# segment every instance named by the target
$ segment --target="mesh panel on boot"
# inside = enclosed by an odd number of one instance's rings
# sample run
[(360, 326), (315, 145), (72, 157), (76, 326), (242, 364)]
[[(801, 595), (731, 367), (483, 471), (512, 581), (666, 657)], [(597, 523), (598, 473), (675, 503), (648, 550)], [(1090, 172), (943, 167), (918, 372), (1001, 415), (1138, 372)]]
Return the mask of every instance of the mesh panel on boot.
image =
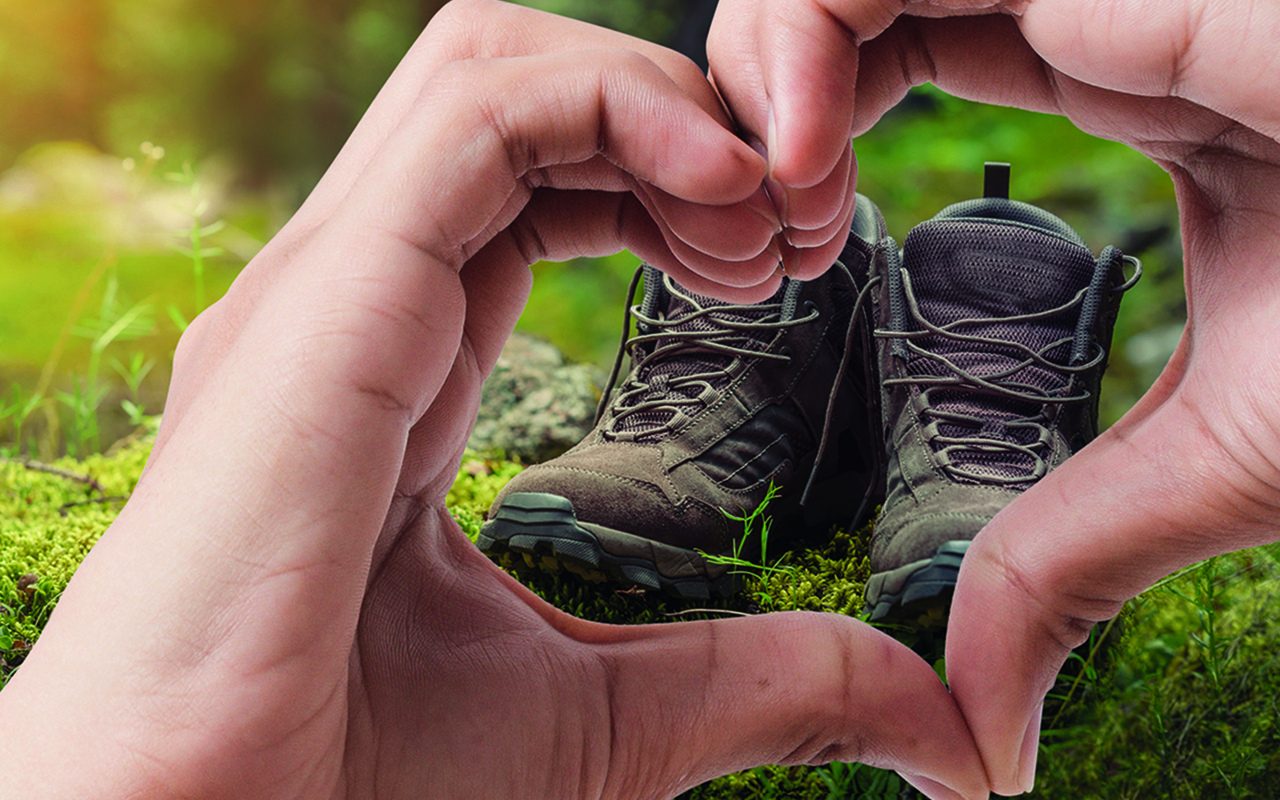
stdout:
[[(618, 408), (632, 407), (642, 402), (669, 398), (673, 400), (697, 398), (708, 387), (716, 391), (723, 390), (730, 379), (726, 369), (733, 363), (735, 356), (699, 347), (696, 340), (665, 336), (655, 341), (636, 346), (633, 360), (641, 364), (622, 391), (637, 382), (649, 385), (649, 390)], [(776, 330), (736, 330), (723, 326), (722, 322), (739, 323), (762, 322), (779, 316), (779, 306), (786, 291), (789, 278), (785, 279), (774, 296), (754, 306), (735, 305), (710, 297), (690, 292), (662, 275), (668, 307), (659, 310), (659, 319), (671, 321), (689, 318), (666, 329), (670, 333), (693, 333), (713, 335), (738, 348), (758, 352), (766, 351), (777, 334)], [(676, 406), (655, 408), (626, 415), (615, 424), (615, 431), (636, 433), (638, 441), (655, 441), (668, 434), (666, 429), (650, 431), (670, 421), (677, 412)], [(669, 353), (647, 360), (648, 356), (665, 347), (672, 347)], [(692, 381), (672, 381), (700, 374), (704, 379)], [(694, 316), (705, 309), (724, 309)], [(685, 406), (687, 413), (695, 413), (691, 406)]]
[[(916, 227), (906, 239), (903, 262), (922, 317), (938, 327), (970, 318), (981, 321), (951, 329), (956, 333), (1018, 342), (1056, 363), (1068, 364), (1079, 310), (1075, 307), (1042, 319), (1004, 322), (999, 319), (1046, 311), (1068, 303), (1092, 280), (1096, 261), (1084, 246), (1022, 225), (972, 220), (936, 219)], [(990, 438), (1029, 446), (1039, 438), (1035, 428), (1007, 424), (1039, 415), (1041, 405), (971, 387), (955, 389), (933, 388), (929, 395), (932, 409), (982, 418), (981, 426), (939, 419), (939, 432), (944, 436)], [(914, 341), (922, 350), (944, 356), (967, 372), (983, 378), (1016, 368), (1010, 375), (994, 378), (1001, 383), (1052, 397), (1066, 393), (1070, 376), (1037, 364), (1017, 367), (1028, 358), (1016, 348), (931, 334)], [(1011, 478), (1028, 473), (1036, 461), (1028, 455), (1010, 451), (981, 452), (966, 448), (952, 456), (973, 471)], [(935, 358), (913, 353), (907, 362), (908, 375), (952, 377), (956, 374)]]

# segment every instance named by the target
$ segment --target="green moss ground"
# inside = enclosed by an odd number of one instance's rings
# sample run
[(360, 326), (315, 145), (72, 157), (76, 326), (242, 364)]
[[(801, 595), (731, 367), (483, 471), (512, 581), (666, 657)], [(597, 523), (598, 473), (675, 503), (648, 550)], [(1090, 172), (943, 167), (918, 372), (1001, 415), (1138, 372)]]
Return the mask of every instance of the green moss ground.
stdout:
[[(1280, 727), (1276, 721), (1280, 692), (1280, 623), (1273, 612), (1280, 601), (1280, 548), (1272, 546), (1214, 559), (1154, 588), (1130, 604), (1092, 656), (1088, 645), (1067, 666), (1047, 704), (1035, 798), (1272, 798), (1280, 769)], [(0, 461), (0, 686), (21, 663), (78, 564), (117, 512), (134, 486), (151, 448), (146, 435), (105, 455), (55, 462), (53, 473), (14, 460)], [(744, 613), (797, 608), (855, 615), (868, 569), (864, 534), (835, 531), (829, 540), (779, 557), (768, 575), (747, 578), (745, 592), (732, 600), (699, 604), (701, 616), (724, 611)], [(860, 765), (833, 764), (822, 767), (760, 767), (715, 780), (684, 795), (701, 800), (763, 798), (897, 798), (908, 788), (893, 774)], [(535, 565), (505, 564), (549, 602), (588, 619), (628, 624), (688, 619), (687, 606), (667, 598), (624, 592)], [(494, 495), (522, 466), (505, 460), (468, 454), (447, 500), (455, 517), (473, 538)], [(923, 653), (939, 656), (939, 643), (912, 631), (891, 631)]]
[(106, 455), (95, 455), (80, 461), (65, 458), (51, 464), (0, 459), (0, 688), (19, 664), (38, 635), (63, 589), (89, 550), (113, 520), (138, 479), (151, 449), (151, 437), (145, 436)]

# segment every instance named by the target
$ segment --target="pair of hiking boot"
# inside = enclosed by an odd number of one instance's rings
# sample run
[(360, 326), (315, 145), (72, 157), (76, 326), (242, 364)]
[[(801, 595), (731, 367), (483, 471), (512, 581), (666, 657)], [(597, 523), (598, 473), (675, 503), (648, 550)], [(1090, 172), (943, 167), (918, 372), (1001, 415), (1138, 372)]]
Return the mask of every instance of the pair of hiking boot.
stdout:
[[(617, 391), (602, 398), (594, 430), (566, 454), (518, 474), (498, 496), (477, 541), (483, 551), (551, 562), (594, 580), (611, 580), (688, 599), (729, 596), (738, 587), (734, 568), (709, 554), (757, 558), (759, 541), (742, 541), (741, 517), (759, 506), (772, 485), (780, 494), (769, 506), (772, 541), (793, 543), (836, 526), (861, 527), (877, 511), (866, 600), (871, 620), (934, 614), (948, 602), (968, 543), (1000, 509), (1096, 436), (1099, 390), (1121, 296), (1138, 278), (1125, 279), (1123, 264), (1137, 261), (1108, 246), (1096, 258), (1076, 232), (1049, 212), (1008, 198), (1007, 165), (988, 165), (986, 196), (950, 206), (910, 232), (900, 251), (875, 204), (859, 194), (849, 240), (838, 261), (823, 276), (806, 282), (785, 278), (774, 296), (761, 303), (739, 306), (692, 293), (651, 267), (642, 264), (643, 302), (629, 311), (611, 388), (624, 351), (631, 356), (631, 370)], [(638, 334), (627, 338), (633, 316)]]

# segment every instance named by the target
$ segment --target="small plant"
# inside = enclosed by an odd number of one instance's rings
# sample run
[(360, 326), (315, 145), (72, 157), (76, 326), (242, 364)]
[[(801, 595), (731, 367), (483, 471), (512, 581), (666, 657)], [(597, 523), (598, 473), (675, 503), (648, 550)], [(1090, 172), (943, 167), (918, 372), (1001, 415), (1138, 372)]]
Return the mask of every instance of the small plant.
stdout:
[[(90, 340), (90, 355), (86, 376), (75, 380), (71, 392), (61, 391), (56, 393), (57, 399), (70, 410), (71, 428), (67, 438), (67, 450), (70, 455), (82, 456), (100, 449), (98, 412), (109, 391), (109, 386), (100, 379), (102, 356), (108, 347), (118, 341), (132, 341), (151, 334), (155, 328), (150, 304), (143, 302), (126, 307), (120, 296), (117, 276), (113, 273), (109, 279), (101, 301), (97, 317), (83, 321), (71, 330), (74, 334)], [(144, 370), (137, 378), (138, 384), (145, 375)]]
[[(773, 520), (766, 513), (767, 507), (778, 495), (778, 489), (771, 481), (764, 497), (755, 509), (740, 516), (736, 516), (725, 510), (720, 511), (728, 519), (743, 524), (743, 535), (733, 542), (730, 555), (701, 553), (709, 563), (733, 566), (732, 574), (746, 577), (754, 583), (752, 594), (764, 612), (784, 610), (783, 598), (774, 596), (770, 591), (771, 579), (784, 576), (784, 586), (792, 586), (797, 573), (796, 567), (786, 565), (787, 553), (771, 563), (768, 558), (769, 536)], [(743, 557), (750, 550), (757, 524), (759, 528), (759, 564)]]
[(71, 392), (59, 391), (55, 393), (58, 401), (67, 407), (71, 415), (71, 427), (66, 439), (67, 453), (75, 457), (83, 456), (98, 449), (99, 436), (98, 410), (107, 392), (107, 387), (91, 379), (75, 378)]
[(136, 427), (144, 424), (145, 412), (145, 407), (141, 402), (139, 392), (141, 383), (150, 372), (155, 365), (155, 359), (148, 359), (144, 361), (145, 355), (140, 352), (135, 352), (127, 366), (113, 356), (111, 362), (112, 366), (125, 382), (131, 396), (121, 400), (121, 407), (129, 417), (130, 423)]
[(1171, 585), (1168, 590), (1194, 607), (1201, 627), (1200, 631), (1190, 633), (1191, 640), (1197, 645), (1207, 674), (1218, 698), (1222, 695), (1222, 676), (1232, 660), (1231, 639), (1222, 636), (1218, 627), (1218, 618), (1221, 605), (1221, 585), (1218, 579), (1219, 557), (1207, 559), (1193, 574), (1191, 594), (1185, 593), (1175, 585)]
[[(203, 197), (200, 180), (189, 162), (184, 162), (182, 171), (167, 174), (166, 179), (189, 187), (191, 203), (188, 213), (190, 220), (189, 226), (177, 233), (186, 239), (185, 245), (170, 244), (171, 249), (191, 260), (194, 280), (196, 315), (205, 310), (204, 260), (221, 255), (226, 251), (219, 247), (206, 247), (203, 240), (226, 227), (224, 220), (218, 220), (206, 225), (201, 222), (209, 208), (209, 201)], [(180, 331), (184, 331), (190, 323), (175, 305), (170, 305), (166, 311)]]
[(0, 402), (0, 420), (11, 419), (14, 433), (12, 448), (4, 448), (1, 452), (14, 457), (20, 456), (22, 451), (22, 430), (27, 419), (40, 405), (43, 399), (39, 393), (34, 393), (24, 398), (22, 387), (14, 382), (9, 400)]

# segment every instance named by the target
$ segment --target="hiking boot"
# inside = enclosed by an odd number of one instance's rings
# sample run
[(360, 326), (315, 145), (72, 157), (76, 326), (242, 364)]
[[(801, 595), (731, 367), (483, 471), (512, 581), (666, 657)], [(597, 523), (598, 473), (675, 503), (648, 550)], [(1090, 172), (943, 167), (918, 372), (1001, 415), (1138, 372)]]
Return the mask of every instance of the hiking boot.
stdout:
[[(1003, 507), (1097, 436), (1099, 391), (1121, 296), (1140, 276), (1140, 263), (1109, 246), (1096, 259), (1081, 237), (1059, 218), (1034, 206), (1008, 199), (1008, 165), (988, 165), (986, 197), (953, 205), (911, 231), (900, 254), (888, 250), (876, 266), (875, 314), (888, 475), (888, 494), (871, 541), (871, 577), (865, 595), (871, 618), (945, 624), (945, 614), (963, 555), (976, 534)], [(1124, 279), (1123, 263), (1135, 266), (1133, 279)]]
[[(639, 333), (628, 340), (629, 316), (611, 387), (624, 351), (631, 357), (631, 371), (617, 391), (603, 399), (596, 426), (584, 440), (562, 456), (519, 473), (500, 493), (476, 542), (486, 554), (521, 554), (527, 563), (566, 568), (593, 580), (611, 580), (684, 598), (725, 597), (737, 589), (733, 568), (713, 558), (734, 553), (751, 560), (762, 558), (759, 541), (743, 542), (743, 526), (726, 515), (741, 517), (759, 507), (772, 483), (781, 492), (768, 508), (773, 553), (810, 529), (857, 522), (870, 514), (883, 497), (883, 474), (869, 301), (857, 308), (876, 245), (886, 238), (883, 217), (870, 201), (859, 195), (850, 239), (839, 261), (821, 277), (806, 282), (784, 278), (776, 294), (760, 304), (736, 305), (691, 293), (652, 267), (641, 265), (628, 297), (643, 274), (644, 302), (630, 309)], [(805, 505), (800, 502), (806, 487), (812, 489)]]

